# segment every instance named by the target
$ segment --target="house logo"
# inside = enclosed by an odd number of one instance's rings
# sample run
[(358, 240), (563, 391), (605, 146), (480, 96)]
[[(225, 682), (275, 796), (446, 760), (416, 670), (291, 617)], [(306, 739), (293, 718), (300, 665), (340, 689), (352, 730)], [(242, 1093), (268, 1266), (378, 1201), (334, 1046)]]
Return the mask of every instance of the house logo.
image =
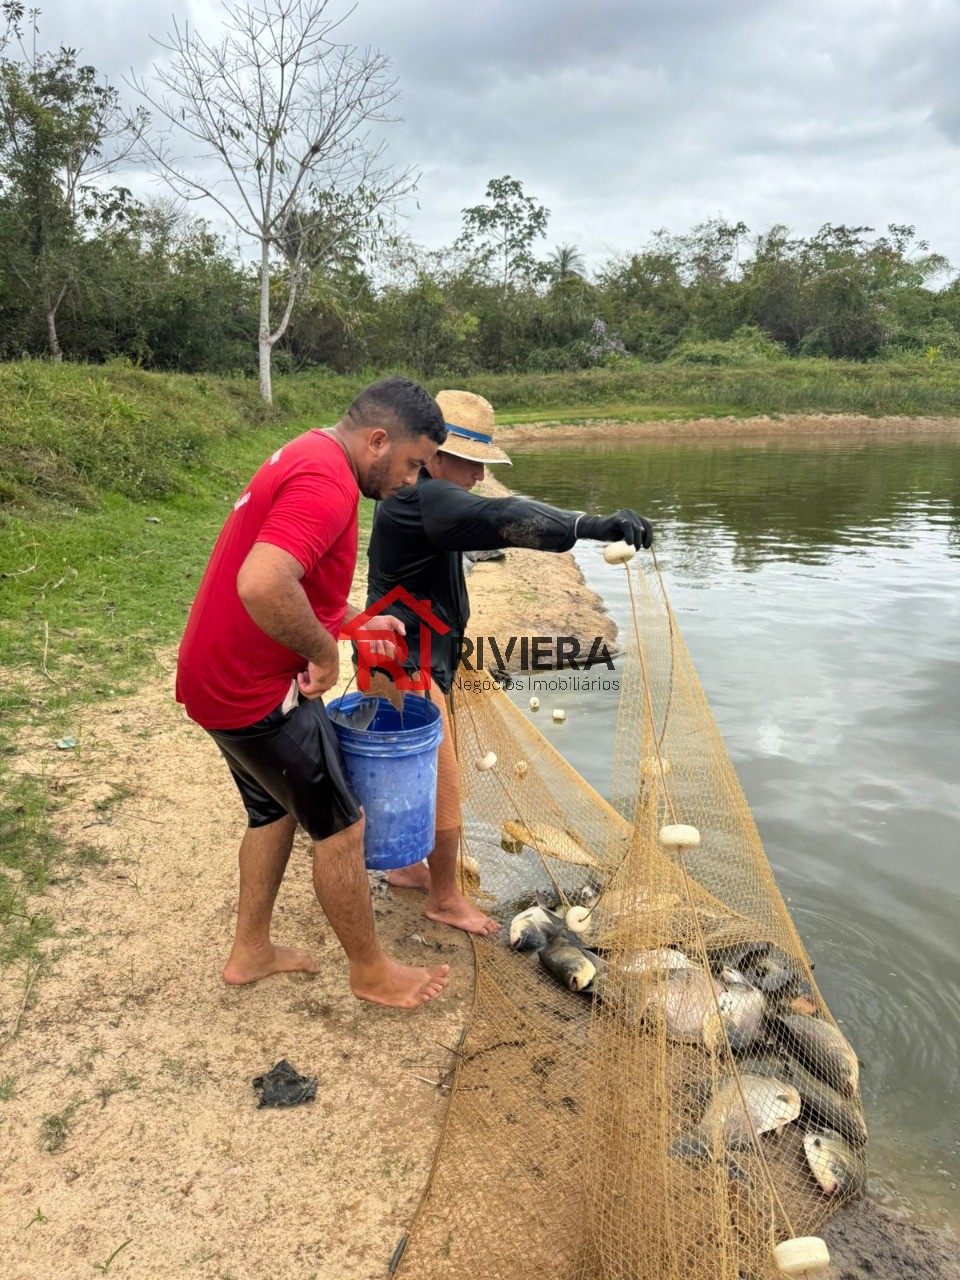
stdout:
[[(426, 692), (431, 686), (431, 656), (432, 634), (445, 635), (451, 628), (435, 615), (428, 602), (416, 599), (399, 584), (343, 625), (341, 633), (355, 644), (357, 650), (358, 688), (365, 693), (370, 690), (371, 670), (376, 669), (386, 671), (400, 691)], [(407, 640), (396, 632), (368, 627), (368, 623), (397, 600), (419, 618), (419, 672), (415, 679), (403, 669), (409, 650)], [(391, 653), (383, 653), (384, 639), (393, 648)]]

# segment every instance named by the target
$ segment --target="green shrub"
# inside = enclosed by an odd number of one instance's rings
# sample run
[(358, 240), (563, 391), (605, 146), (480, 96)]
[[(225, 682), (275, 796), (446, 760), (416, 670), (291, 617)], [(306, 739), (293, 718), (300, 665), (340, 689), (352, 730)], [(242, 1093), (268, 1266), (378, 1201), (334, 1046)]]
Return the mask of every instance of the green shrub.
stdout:
[(898, 335), (896, 342), (882, 352), (882, 359), (901, 359), (905, 357), (919, 357), (927, 361), (960, 359), (960, 333), (950, 321), (942, 317), (937, 317), (924, 326)]
[(728, 340), (684, 340), (676, 346), (666, 359), (674, 364), (718, 366), (736, 366), (780, 360), (786, 358), (785, 349), (778, 343), (773, 341), (760, 329), (755, 326), (748, 325), (738, 328)]

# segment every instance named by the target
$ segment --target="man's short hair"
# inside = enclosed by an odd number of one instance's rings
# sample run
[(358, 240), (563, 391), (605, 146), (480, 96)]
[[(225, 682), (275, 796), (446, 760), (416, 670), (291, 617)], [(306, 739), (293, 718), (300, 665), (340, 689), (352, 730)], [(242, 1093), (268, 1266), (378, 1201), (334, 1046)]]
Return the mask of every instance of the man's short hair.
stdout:
[(392, 376), (370, 384), (356, 398), (348, 409), (347, 416), (353, 427), (378, 427), (395, 437), (399, 426), (400, 435), (407, 438), (425, 436), (438, 445), (443, 445), (447, 434), (443, 415), (435, 400), (420, 384), (401, 376)]

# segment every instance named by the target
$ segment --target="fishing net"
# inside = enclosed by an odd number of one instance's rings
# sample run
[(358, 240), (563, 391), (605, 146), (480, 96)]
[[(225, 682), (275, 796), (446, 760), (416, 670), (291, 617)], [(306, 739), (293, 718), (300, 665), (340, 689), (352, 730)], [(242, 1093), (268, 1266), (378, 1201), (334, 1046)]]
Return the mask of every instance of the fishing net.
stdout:
[(623, 664), (609, 804), (582, 780), (500, 688), (465, 677), (455, 691), (455, 733), (464, 791), (462, 867), (476, 902), (504, 922), (503, 936), (476, 940), (476, 999), (456, 1060), (448, 1113), (431, 1179), (394, 1269), (406, 1280), (461, 1277), (599, 1280), (755, 1280), (808, 1264), (808, 1254), (775, 1259), (774, 1247), (786, 1240), (813, 1235), (837, 1205), (860, 1191), (866, 1173), (856, 1058), (823, 1005), (803, 946), (772, 876), (753, 821), (653, 565), (653, 573), (627, 568), (634, 613)]

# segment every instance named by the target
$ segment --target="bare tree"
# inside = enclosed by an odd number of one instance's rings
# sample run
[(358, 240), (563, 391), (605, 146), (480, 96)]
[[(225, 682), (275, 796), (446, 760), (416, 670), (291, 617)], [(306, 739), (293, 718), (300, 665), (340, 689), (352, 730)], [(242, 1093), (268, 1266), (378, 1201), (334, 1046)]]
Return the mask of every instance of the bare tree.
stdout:
[[(330, 260), (340, 242), (356, 243), (382, 227), (383, 215), (416, 185), (410, 170), (393, 171), (384, 161), (385, 142), (371, 139), (368, 126), (392, 120), (387, 111), (397, 96), (396, 82), (389, 75), (389, 61), (383, 54), (339, 43), (334, 34), (346, 16), (332, 17), (332, 0), (263, 0), (256, 4), (225, 4), (225, 34), (214, 44), (179, 24), (160, 46), (170, 57), (155, 73), (160, 88), (156, 95), (135, 78), (131, 83), (171, 128), (154, 138), (140, 131), (159, 173), (179, 196), (188, 200), (212, 199), (243, 236), (258, 243), (260, 264), (259, 368), (262, 398), (271, 402), (271, 352), (288, 326), (300, 289), (312, 270)], [(271, 261), (285, 272), (285, 298), (278, 301), (279, 320), (271, 321)], [(191, 171), (171, 151), (171, 138), (179, 135), (193, 150), (202, 167)]]

